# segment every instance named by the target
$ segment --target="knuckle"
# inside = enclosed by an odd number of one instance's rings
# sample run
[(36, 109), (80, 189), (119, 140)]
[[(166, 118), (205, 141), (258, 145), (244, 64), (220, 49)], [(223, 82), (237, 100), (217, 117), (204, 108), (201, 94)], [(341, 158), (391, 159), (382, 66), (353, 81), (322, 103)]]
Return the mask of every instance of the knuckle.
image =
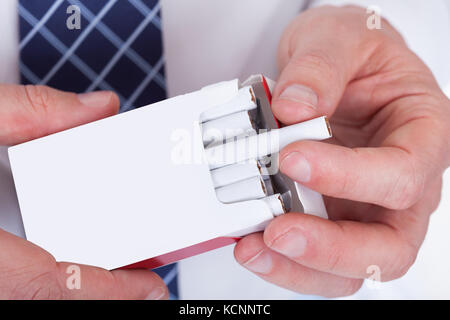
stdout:
[(31, 263), (16, 266), (14, 269), (6, 270), (8, 281), (11, 285), (7, 288), (5, 293), (9, 299), (34, 300), (62, 299), (64, 293), (57, 277), (57, 271), (56, 262), (52, 256), (49, 253), (45, 252), (37, 256), (34, 257)]
[(336, 80), (339, 78), (336, 66), (336, 62), (334, 58), (328, 53), (321, 50), (316, 50), (310, 52), (306, 54), (295, 57), (293, 61), (294, 65), (300, 69), (307, 69), (309, 75), (315, 77), (319, 79), (329, 79)]
[(29, 280), (26, 281), (20, 286), (16, 289), (13, 298), (31, 300), (57, 300), (63, 298), (63, 291), (53, 271), (48, 271), (35, 275)]
[(26, 103), (25, 104), (30, 107), (33, 111), (38, 112), (47, 112), (48, 107), (51, 103), (51, 96), (48, 87), (39, 85), (27, 85), (23, 87), (25, 92)]
[[(335, 241), (329, 248), (326, 255), (325, 262), (324, 260), (326, 270), (331, 273), (338, 272), (338, 270), (342, 268), (345, 264), (344, 258), (343, 254), (346, 247), (341, 241)], [(336, 221), (336, 224), (339, 228), (339, 232), (340, 234), (336, 237), (339, 238), (347, 233), (351, 231), (346, 228), (345, 224), (342, 224), (338, 221)]]
[(425, 185), (425, 179), (424, 175), (419, 173), (413, 162), (407, 160), (410, 166), (405, 172), (399, 174), (396, 181), (391, 188), (387, 193), (385, 198), (387, 206), (392, 209), (397, 210), (404, 210), (409, 208), (415, 204), (420, 199), (423, 194)]
[(335, 247), (330, 248), (329, 254), (326, 262), (327, 266), (327, 270), (330, 270), (331, 272), (335, 271), (341, 264), (342, 260), (341, 248), (340, 250), (338, 246), (333, 246)]
[(404, 182), (400, 185), (402, 190), (399, 193), (399, 199), (397, 209), (406, 209), (410, 207), (415, 204), (420, 197), (423, 189), (421, 185), (417, 183), (415, 177), (406, 177)]
[[(342, 171), (341, 174), (341, 182), (335, 184), (335, 193), (337, 197), (341, 197), (339, 196), (345, 197), (349, 195), (354, 194), (357, 192), (358, 186), (358, 176), (354, 174), (350, 171)], [(353, 152), (358, 153), (358, 149), (353, 149)]]

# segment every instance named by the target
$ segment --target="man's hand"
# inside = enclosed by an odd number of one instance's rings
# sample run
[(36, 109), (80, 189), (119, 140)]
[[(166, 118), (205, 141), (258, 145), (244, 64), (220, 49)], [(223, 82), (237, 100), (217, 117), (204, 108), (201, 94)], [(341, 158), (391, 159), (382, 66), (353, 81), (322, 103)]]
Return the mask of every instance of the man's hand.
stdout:
[[(110, 272), (102, 269), (80, 265), (73, 269), (71, 263), (59, 263), (47, 252), (29, 242), (8, 233), (0, 229), (0, 299), (164, 299), (168, 297), (168, 292), (162, 280), (155, 273), (145, 270), (132, 270), (128, 271), (118, 270)], [(79, 95), (58, 91), (47, 87), (31, 86), (0, 85), (0, 145), (13, 145), (116, 114), (119, 106), (119, 101), (115, 94), (108, 92), (101, 92)], [(79, 287), (70, 284), (70, 276), (79, 276)]]
[(413, 263), (426, 233), (430, 214), (436, 209), (440, 199), (442, 172), (449, 166), (450, 102), (440, 90), (430, 71), (418, 57), (408, 49), (402, 38), (387, 22), (383, 20), (381, 30), (367, 30), (365, 9), (353, 7), (322, 7), (302, 13), (285, 31), (279, 50), (279, 63), (282, 71), (273, 96), (273, 112), (284, 124), (292, 124), (322, 115), (330, 117), (334, 135), (331, 143), (305, 141), (292, 144), (282, 151), (280, 157), (280, 168), (283, 173), (302, 184), (324, 194), (330, 221), (301, 213), (292, 213), (276, 218), (263, 233), (250, 235), (239, 242), (234, 250), (237, 261), (267, 281), (298, 292), (332, 297), (352, 294), (361, 287), (363, 280), (379, 269), (382, 282), (402, 277)]

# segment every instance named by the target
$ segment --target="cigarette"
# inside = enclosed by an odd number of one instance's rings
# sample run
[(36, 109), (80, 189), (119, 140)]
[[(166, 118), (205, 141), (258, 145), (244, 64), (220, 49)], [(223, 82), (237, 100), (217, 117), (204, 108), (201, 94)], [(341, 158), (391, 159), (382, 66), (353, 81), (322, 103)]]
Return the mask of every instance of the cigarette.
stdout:
[(215, 188), (219, 188), (228, 185), (244, 180), (249, 179), (255, 177), (260, 177), (261, 175), (260, 167), (255, 159), (253, 159), (248, 161), (227, 166), (216, 169), (211, 171), (212, 180)]
[(241, 136), (245, 134), (247, 135), (256, 133), (254, 124), (250, 116), (248, 111), (244, 111), (235, 113), (213, 120), (202, 123), (203, 140), (204, 144), (209, 144), (215, 142), (226, 140), (232, 137), (236, 137)]
[(251, 86), (247, 86), (239, 90), (237, 96), (230, 101), (224, 104), (214, 107), (211, 109), (204, 112), (200, 115), (200, 122), (205, 122), (217, 119), (234, 113), (256, 109), (257, 105), (255, 96), (253, 90)]
[(247, 137), (205, 149), (207, 159), (211, 169), (216, 168), (234, 163), (242, 162), (249, 159), (258, 159), (271, 154), (277, 153), (286, 146), (294, 142), (304, 140), (322, 140), (330, 138), (332, 134), (327, 118), (325, 116), (279, 129), (274, 129), (260, 134)]
[(274, 194), (276, 195), (269, 196), (262, 199), (269, 207), (274, 217), (281, 215), (287, 212), (287, 211), (283, 198), (281, 194)]
[(216, 189), (216, 193), (217, 197), (221, 202), (226, 203), (231, 203), (243, 201), (254, 200), (263, 198), (267, 196), (266, 188), (263, 180), (259, 177), (255, 177), (248, 179), (224, 186)]

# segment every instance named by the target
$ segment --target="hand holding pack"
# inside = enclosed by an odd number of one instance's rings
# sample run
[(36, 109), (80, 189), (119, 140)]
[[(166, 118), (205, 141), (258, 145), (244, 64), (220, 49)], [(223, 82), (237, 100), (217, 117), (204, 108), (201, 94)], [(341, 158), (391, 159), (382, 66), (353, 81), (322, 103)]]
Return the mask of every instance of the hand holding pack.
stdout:
[(279, 129), (270, 108), (271, 86), (263, 76), (257, 75), (242, 83), (236, 80), (219, 83), (200, 90), (16, 146), (8, 149), (27, 239), (49, 251), (59, 261), (69, 261), (112, 269), (124, 267), (157, 267), (196, 254), (235, 242), (240, 237), (263, 229), (274, 217), (292, 211), (327, 216), (321, 195), (298, 184), (282, 175), (278, 170), (278, 151), (287, 144), (302, 139), (324, 139), (332, 136), (326, 117)]

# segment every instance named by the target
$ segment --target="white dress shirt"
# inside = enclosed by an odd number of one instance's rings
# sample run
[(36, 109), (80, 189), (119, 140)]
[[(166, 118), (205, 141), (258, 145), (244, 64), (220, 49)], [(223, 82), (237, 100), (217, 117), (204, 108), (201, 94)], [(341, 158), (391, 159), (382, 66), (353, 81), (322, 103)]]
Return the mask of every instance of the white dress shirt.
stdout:
[[(301, 0), (232, 0), (224, 1), (194, 0), (188, 1), (162, 0), (163, 31), (168, 89), (171, 96), (191, 91), (215, 82), (236, 78), (244, 79), (252, 74), (263, 73), (272, 78), (277, 79), (276, 56), (277, 45), (283, 30), (305, 5), (337, 4), (350, 3), (366, 6), (367, 1), (359, 0), (348, 1), (332, 0), (305, 1)], [(179, 281), (180, 297), (187, 299), (245, 299), (298, 299), (313, 298), (294, 293), (263, 281), (238, 265), (233, 258), (233, 245), (184, 260), (179, 263)], [(365, 287), (351, 298), (450, 298), (450, 281), (446, 274), (450, 267), (450, 243), (448, 234), (450, 219), (448, 212), (450, 208), (450, 177), (447, 171), (441, 205), (432, 217), (429, 231), (416, 263), (406, 276), (401, 279), (382, 285), (375, 289)], [(384, 16), (401, 31), (410, 47), (425, 61), (437, 78), (442, 88), (450, 88), (450, 63), (447, 56), (450, 51), (449, 33), (450, 29), (449, 8), (444, 0), (410, 0), (405, 7), (405, 1), (385, 0), (372, 0), (369, 4), (379, 6)], [(17, 82), (18, 76), (17, 14), (14, 0), (2, 0), (0, 4), (0, 28), (12, 31), (4, 33), (0, 50), (0, 82)], [(7, 158), (4, 151), (0, 150), (0, 227), (23, 237), (23, 231)]]

